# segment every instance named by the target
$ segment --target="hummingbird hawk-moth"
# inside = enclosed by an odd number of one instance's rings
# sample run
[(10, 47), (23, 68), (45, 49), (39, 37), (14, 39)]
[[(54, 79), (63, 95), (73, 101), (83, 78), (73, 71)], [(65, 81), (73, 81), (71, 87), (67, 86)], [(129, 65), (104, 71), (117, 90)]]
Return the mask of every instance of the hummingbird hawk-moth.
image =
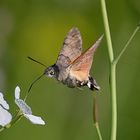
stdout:
[[(68, 33), (65, 39), (64, 40), (62, 47), (55, 64), (52, 65), (46, 68), (43, 74), (32, 83), (29, 89), (30, 90), (33, 84), (44, 75), (46, 75), (49, 77), (54, 78), (59, 81), (71, 88), (78, 87), (88, 86), (89, 89), (94, 90), (99, 90), (100, 88), (93, 77), (89, 74), (92, 64), (93, 60), (93, 56), (96, 49), (99, 45), (103, 37), (102, 35), (89, 49), (82, 53), (82, 41), (80, 33), (78, 29), (74, 27)], [(29, 57), (28, 58), (30, 59), (45, 66), (45, 65)]]

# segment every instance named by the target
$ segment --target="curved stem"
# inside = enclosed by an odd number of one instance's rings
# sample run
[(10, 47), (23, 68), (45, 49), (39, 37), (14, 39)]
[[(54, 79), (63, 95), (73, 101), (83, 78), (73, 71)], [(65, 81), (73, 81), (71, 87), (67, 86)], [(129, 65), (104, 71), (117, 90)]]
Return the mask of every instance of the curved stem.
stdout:
[(99, 140), (103, 140), (102, 137), (99, 126), (98, 122), (96, 122), (95, 125), (99, 139)]
[(94, 93), (93, 98), (93, 118), (95, 127), (99, 138), (99, 140), (103, 140), (102, 137), (99, 125), (98, 120), (98, 112), (97, 108), (98, 110), (97, 105), (96, 96)]

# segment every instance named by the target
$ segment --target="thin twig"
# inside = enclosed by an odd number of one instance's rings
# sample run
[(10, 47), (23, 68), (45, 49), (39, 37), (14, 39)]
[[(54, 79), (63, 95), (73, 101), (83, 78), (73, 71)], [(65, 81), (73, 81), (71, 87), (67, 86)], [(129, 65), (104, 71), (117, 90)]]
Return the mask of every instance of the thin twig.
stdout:
[(95, 125), (99, 139), (99, 140), (103, 140), (102, 137), (99, 126), (98, 122), (96, 122)]
[(126, 44), (122, 50), (116, 58), (115, 57), (114, 63), (116, 63), (117, 64), (123, 54), (127, 48), (134, 37), (140, 28), (140, 23), (133, 32), (129, 39), (128, 40)]
[(98, 120), (98, 112), (97, 103), (96, 96), (94, 93), (93, 98), (93, 118), (95, 127), (99, 138), (99, 140), (102, 140), (102, 137), (99, 125)]

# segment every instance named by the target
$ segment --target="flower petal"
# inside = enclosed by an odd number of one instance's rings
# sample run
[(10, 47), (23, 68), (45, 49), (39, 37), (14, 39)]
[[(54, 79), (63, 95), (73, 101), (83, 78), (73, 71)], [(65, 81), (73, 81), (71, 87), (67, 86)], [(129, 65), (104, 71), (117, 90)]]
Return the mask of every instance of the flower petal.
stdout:
[(20, 97), (20, 89), (18, 85), (15, 89), (15, 99), (19, 99)]
[(45, 122), (43, 121), (41, 117), (36, 116), (28, 114), (24, 114), (24, 115), (28, 120), (34, 124), (46, 125), (45, 124)]
[(6, 110), (2, 107), (0, 105), (0, 125), (4, 127), (6, 125), (11, 122), (12, 118), (12, 115)]
[(9, 108), (9, 106), (5, 100), (4, 101), (3, 95), (0, 91), (0, 105), (2, 105), (2, 107), (8, 110)]
[(21, 111), (22, 109), (23, 114), (32, 114), (32, 111), (30, 107), (21, 99), (15, 99), (15, 102), (20, 109)]

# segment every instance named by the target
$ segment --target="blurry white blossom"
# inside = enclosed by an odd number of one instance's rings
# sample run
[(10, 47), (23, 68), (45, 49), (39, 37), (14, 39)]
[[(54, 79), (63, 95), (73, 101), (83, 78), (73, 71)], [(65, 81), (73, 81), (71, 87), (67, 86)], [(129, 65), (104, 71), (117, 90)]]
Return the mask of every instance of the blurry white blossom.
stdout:
[(5, 126), (11, 122), (12, 118), (12, 115), (6, 110), (9, 110), (9, 106), (6, 101), (5, 101), (2, 93), (0, 91), (0, 125), (4, 127)]
[(31, 122), (34, 124), (46, 125), (45, 124), (45, 123), (41, 118), (41, 117), (36, 116), (32, 115), (32, 111), (30, 107), (25, 103), (26, 102), (21, 99), (20, 98), (20, 88), (17, 86), (15, 89), (15, 102), (22, 112), (25, 117)]

